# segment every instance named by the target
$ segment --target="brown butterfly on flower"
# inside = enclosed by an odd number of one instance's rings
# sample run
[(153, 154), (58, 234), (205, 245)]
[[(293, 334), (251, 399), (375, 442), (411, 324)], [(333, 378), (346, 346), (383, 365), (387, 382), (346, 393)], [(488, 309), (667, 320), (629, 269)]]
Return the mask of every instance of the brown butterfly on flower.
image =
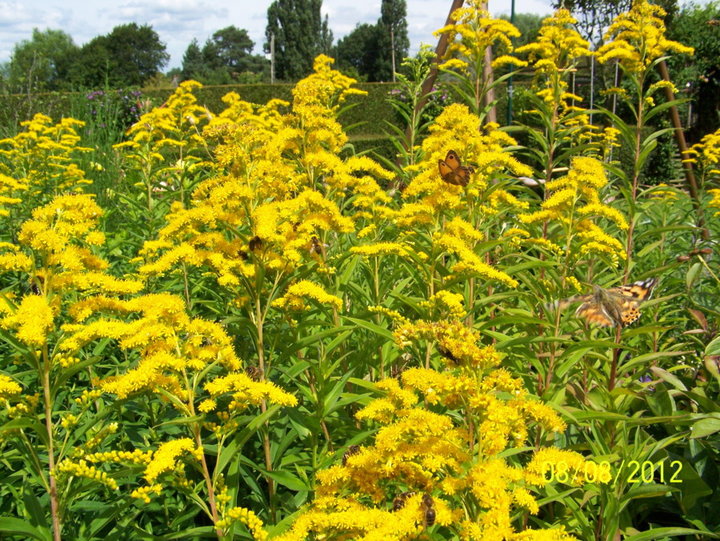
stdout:
[(576, 302), (583, 302), (576, 311), (576, 315), (583, 318), (589, 323), (607, 327), (623, 327), (631, 324), (640, 318), (639, 305), (649, 299), (657, 282), (657, 278), (652, 278), (630, 284), (607, 289), (593, 285), (593, 294), (575, 296), (558, 302), (557, 307), (561, 309)]
[(461, 160), (457, 153), (453, 150), (449, 150), (444, 160), (438, 160), (439, 171), (442, 179), (446, 183), (458, 186), (467, 186), (471, 176), (474, 172), (473, 166), (465, 166), (461, 165)]

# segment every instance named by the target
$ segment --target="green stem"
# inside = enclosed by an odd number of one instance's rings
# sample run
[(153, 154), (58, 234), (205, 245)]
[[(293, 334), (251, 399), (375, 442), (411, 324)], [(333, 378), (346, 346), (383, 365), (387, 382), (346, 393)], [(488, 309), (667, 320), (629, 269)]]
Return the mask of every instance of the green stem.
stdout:
[(52, 395), (50, 381), (50, 373), (51, 365), (48, 352), (47, 343), (43, 347), (42, 382), (45, 406), (45, 418), (48, 446), (49, 493), (51, 508), (51, 513), (53, 529), (53, 539), (56, 541), (61, 541), (61, 530), (60, 511), (57, 492), (57, 486), (54, 473), (55, 465), (54, 447), (52, 417)]

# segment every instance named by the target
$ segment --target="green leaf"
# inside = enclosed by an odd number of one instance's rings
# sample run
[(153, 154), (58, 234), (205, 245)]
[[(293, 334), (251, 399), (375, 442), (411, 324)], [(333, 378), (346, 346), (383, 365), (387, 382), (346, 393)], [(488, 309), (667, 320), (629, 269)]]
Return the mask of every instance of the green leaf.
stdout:
[(650, 369), (651, 372), (665, 381), (677, 389), (684, 391), (688, 391), (686, 387), (681, 380), (669, 372), (659, 367), (655, 366), (651, 366)]
[[(661, 528), (652, 528), (651, 530), (630, 536), (624, 537), (624, 541), (649, 541), (659, 539), (664, 539), (668, 537), (675, 537), (683, 535), (703, 534), (708, 536), (708, 532), (704, 532), (696, 529), (676, 527), (665, 527)], [(720, 536), (713, 534), (709, 534), (714, 538), (718, 538)]]
[(272, 471), (260, 470), (266, 475), (273, 479), (279, 484), (296, 491), (308, 491), (312, 490), (312, 486), (307, 483), (296, 476), (286, 471), (276, 470), (278, 471)]
[(720, 431), (720, 415), (713, 417), (709, 417), (695, 422), (691, 427), (691, 438), (702, 438), (714, 433)]
[(3, 517), (0, 520), (0, 533), (7, 535), (20, 536), (25, 539), (36, 539), (40, 541), (52, 541), (52, 537), (51, 532), (39, 529), (25, 521), (17, 518)]
[(688, 289), (692, 288), (699, 275), (700, 272), (704, 266), (699, 262), (692, 265), (691, 266), (686, 275), (686, 285)]
[(348, 317), (343, 318), (349, 321), (376, 334), (389, 340), (393, 340), (393, 333), (386, 328), (365, 320), (361, 319), (354, 318)]

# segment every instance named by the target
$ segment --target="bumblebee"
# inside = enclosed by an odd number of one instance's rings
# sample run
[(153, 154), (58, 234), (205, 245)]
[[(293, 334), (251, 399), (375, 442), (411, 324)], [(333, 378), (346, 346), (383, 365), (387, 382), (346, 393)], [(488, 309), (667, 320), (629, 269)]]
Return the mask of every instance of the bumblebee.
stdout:
[(357, 445), (350, 445), (347, 449), (343, 455), (342, 460), (342, 466), (346, 466), (348, 458), (356, 454), (360, 451), (360, 447)]

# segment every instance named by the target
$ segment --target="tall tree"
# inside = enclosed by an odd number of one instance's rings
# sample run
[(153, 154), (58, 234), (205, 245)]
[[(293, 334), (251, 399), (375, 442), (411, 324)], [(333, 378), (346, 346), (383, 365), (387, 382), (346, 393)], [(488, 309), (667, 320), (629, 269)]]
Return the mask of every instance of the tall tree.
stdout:
[(329, 29), (327, 15), (324, 19), (321, 14), (322, 0), (274, 0), (268, 9), (268, 23), (266, 29), (266, 38), (265, 51), (270, 52), (271, 35), (275, 40), (275, 73), (277, 78), (281, 80), (296, 80), (305, 76), (311, 72), (314, 58), (320, 53), (329, 53), (332, 45), (332, 34)]
[(68, 70), (78, 53), (79, 49), (74, 43), (71, 36), (61, 30), (48, 29), (44, 31), (34, 28), (31, 40), (24, 40), (15, 45), (13, 53), (7, 69), (7, 83), (11, 91), (19, 92), (26, 91), (38, 91), (59, 90), (67, 87)]
[(337, 43), (334, 54), (338, 64), (338, 68), (347, 72), (354, 77), (358, 77), (366, 81), (373, 82), (378, 81), (377, 74), (377, 60), (380, 55), (379, 49), (378, 26), (369, 24), (359, 24), (356, 28)]
[(194, 38), (188, 46), (183, 57), (181, 75), (184, 80), (194, 79), (203, 82), (202, 80), (205, 75), (205, 64), (202, 51), (199, 45), (198, 40)]
[(381, 9), (381, 16), (377, 23), (379, 55), (377, 59), (377, 64), (375, 76), (378, 81), (388, 81), (394, 79), (393, 69), (397, 70), (403, 58), (408, 56), (409, 42), (406, 17), (407, 13), (405, 0), (382, 0)]
[(234, 26), (230, 26), (217, 31), (209, 38), (201, 49), (196, 39), (189, 44), (184, 56), (182, 74), (184, 79), (194, 79), (206, 84), (227, 84), (235, 82), (260, 82), (268, 68), (268, 62), (262, 55), (252, 55), (254, 44), (245, 29), (239, 29)]
[(77, 84), (89, 88), (108, 86), (114, 88), (141, 85), (159, 72), (169, 59), (165, 44), (161, 42), (157, 33), (148, 25), (138, 26), (135, 22), (117, 26), (107, 35), (96, 37), (80, 49), (79, 62), (71, 69), (71, 76)]

